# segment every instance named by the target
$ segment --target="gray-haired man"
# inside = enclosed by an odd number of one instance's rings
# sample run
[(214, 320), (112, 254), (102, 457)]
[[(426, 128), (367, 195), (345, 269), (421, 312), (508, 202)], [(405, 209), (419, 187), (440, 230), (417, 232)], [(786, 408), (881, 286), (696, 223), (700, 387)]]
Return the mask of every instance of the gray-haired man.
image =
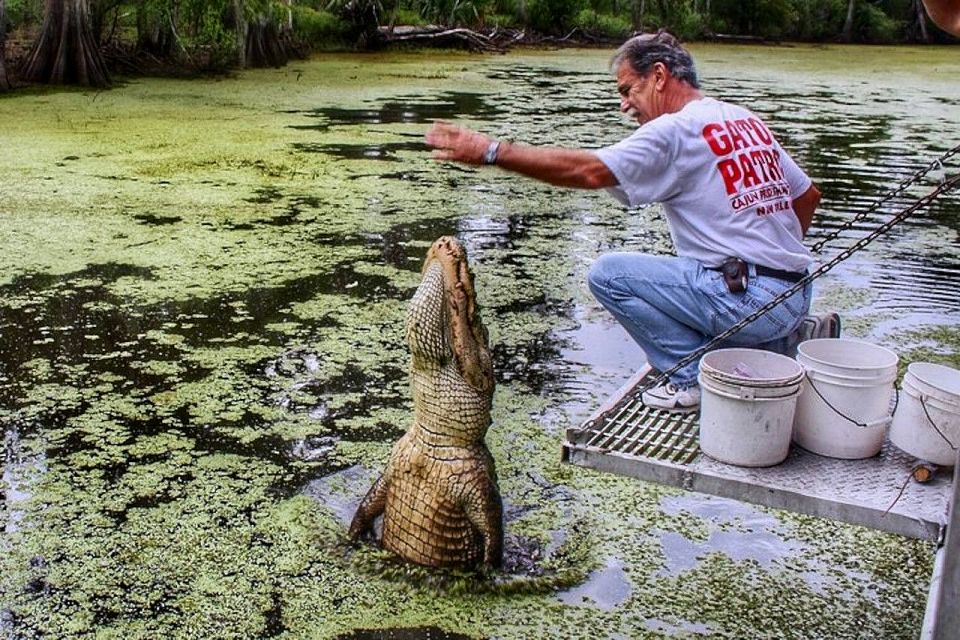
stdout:
[[(426, 135), (437, 159), (473, 164), (492, 164), (560, 187), (604, 188), (627, 206), (660, 202), (668, 222), (677, 257), (651, 256), (635, 253), (613, 253), (600, 256), (589, 273), (590, 290), (643, 348), (651, 365), (665, 371), (801, 279), (814, 259), (802, 242), (821, 195), (758, 117), (744, 108), (702, 95), (691, 54), (668, 32), (631, 37), (616, 53), (611, 64), (616, 74), (621, 111), (634, 117), (641, 126), (632, 135), (617, 144), (595, 151), (531, 146), (497, 141), (477, 132), (438, 121)], [(839, 316), (807, 318), (812, 290), (809, 285), (730, 338), (723, 346), (754, 346), (787, 353), (802, 337), (839, 336)], [(670, 410), (691, 410), (699, 405), (696, 361), (672, 374), (669, 381), (643, 394), (645, 404)]]

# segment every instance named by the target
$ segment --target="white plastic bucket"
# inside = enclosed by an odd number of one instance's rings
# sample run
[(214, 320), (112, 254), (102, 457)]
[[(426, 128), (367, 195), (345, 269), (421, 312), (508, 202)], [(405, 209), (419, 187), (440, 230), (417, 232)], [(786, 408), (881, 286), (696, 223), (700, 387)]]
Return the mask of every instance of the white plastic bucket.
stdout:
[(849, 339), (816, 339), (800, 343), (796, 357), (806, 373), (796, 408), (793, 435), (794, 441), (805, 449), (824, 456), (847, 459), (869, 458), (880, 452), (891, 419), (890, 411), (897, 371), (898, 356), (888, 349), (868, 343)]
[(789, 451), (794, 410), (803, 374), (803, 368), (790, 358), (766, 351), (738, 348), (716, 350), (705, 355), (700, 361), (698, 378), (701, 390), (700, 427), (700, 448), (707, 455), (722, 462), (740, 466), (759, 467), (777, 465), (785, 459)]
[(941, 466), (954, 466), (957, 454), (954, 448), (960, 446), (960, 371), (941, 365), (930, 363), (912, 363), (908, 367), (902, 383), (902, 390), (891, 428), (890, 439), (893, 444), (908, 454)]

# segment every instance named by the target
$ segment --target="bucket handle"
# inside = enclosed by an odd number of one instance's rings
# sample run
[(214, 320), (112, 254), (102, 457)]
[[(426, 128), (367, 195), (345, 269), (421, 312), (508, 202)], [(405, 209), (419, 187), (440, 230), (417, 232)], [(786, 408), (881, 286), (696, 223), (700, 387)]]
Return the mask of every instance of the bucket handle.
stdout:
[(954, 452), (957, 448), (936, 424), (933, 420), (928, 411), (924, 394), (920, 393), (919, 396), (920, 403), (923, 410), (928, 421), (937, 433), (947, 444)]
[[(891, 415), (868, 422), (859, 422), (846, 415), (830, 403), (816, 387), (812, 379), (809, 374), (809, 370), (804, 369), (804, 376), (811, 387), (825, 404), (835, 413), (849, 422), (860, 428), (871, 428), (888, 425), (892, 422), (893, 417)], [(893, 409), (894, 412), (899, 403), (899, 390), (894, 386), (895, 396), (895, 401)], [(951, 443), (951, 447), (955, 448)]]

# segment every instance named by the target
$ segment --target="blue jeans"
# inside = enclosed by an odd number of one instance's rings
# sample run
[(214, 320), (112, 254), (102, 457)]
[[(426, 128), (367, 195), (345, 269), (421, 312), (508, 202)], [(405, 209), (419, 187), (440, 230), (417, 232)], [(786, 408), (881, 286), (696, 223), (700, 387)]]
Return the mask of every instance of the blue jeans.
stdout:
[[(719, 271), (704, 268), (698, 261), (688, 258), (646, 255), (637, 253), (610, 253), (602, 256), (592, 265), (588, 277), (589, 287), (599, 302), (610, 311), (645, 352), (650, 364), (662, 372), (671, 368), (682, 358), (701, 348), (714, 337), (740, 321), (794, 284), (780, 279), (756, 275), (755, 268), (751, 264), (747, 291), (738, 293), (729, 292)], [(796, 346), (798, 329), (810, 306), (812, 286), (809, 282), (805, 287), (722, 342), (718, 347), (751, 347), (789, 354)], [(695, 360), (670, 376), (670, 381), (681, 387), (696, 384), (699, 363)]]

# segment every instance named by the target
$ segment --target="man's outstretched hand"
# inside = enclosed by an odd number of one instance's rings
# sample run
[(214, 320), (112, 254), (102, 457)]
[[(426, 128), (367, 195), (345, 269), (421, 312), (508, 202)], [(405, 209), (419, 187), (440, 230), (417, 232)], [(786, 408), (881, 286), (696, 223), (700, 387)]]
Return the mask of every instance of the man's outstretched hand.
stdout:
[(477, 165), (484, 164), (484, 155), (492, 141), (490, 137), (478, 132), (465, 128), (457, 126), (445, 121), (435, 121), (426, 134), (426, 143), (433, 148), (432, 156), (438, 160), (450, 160), (461, 163)]

